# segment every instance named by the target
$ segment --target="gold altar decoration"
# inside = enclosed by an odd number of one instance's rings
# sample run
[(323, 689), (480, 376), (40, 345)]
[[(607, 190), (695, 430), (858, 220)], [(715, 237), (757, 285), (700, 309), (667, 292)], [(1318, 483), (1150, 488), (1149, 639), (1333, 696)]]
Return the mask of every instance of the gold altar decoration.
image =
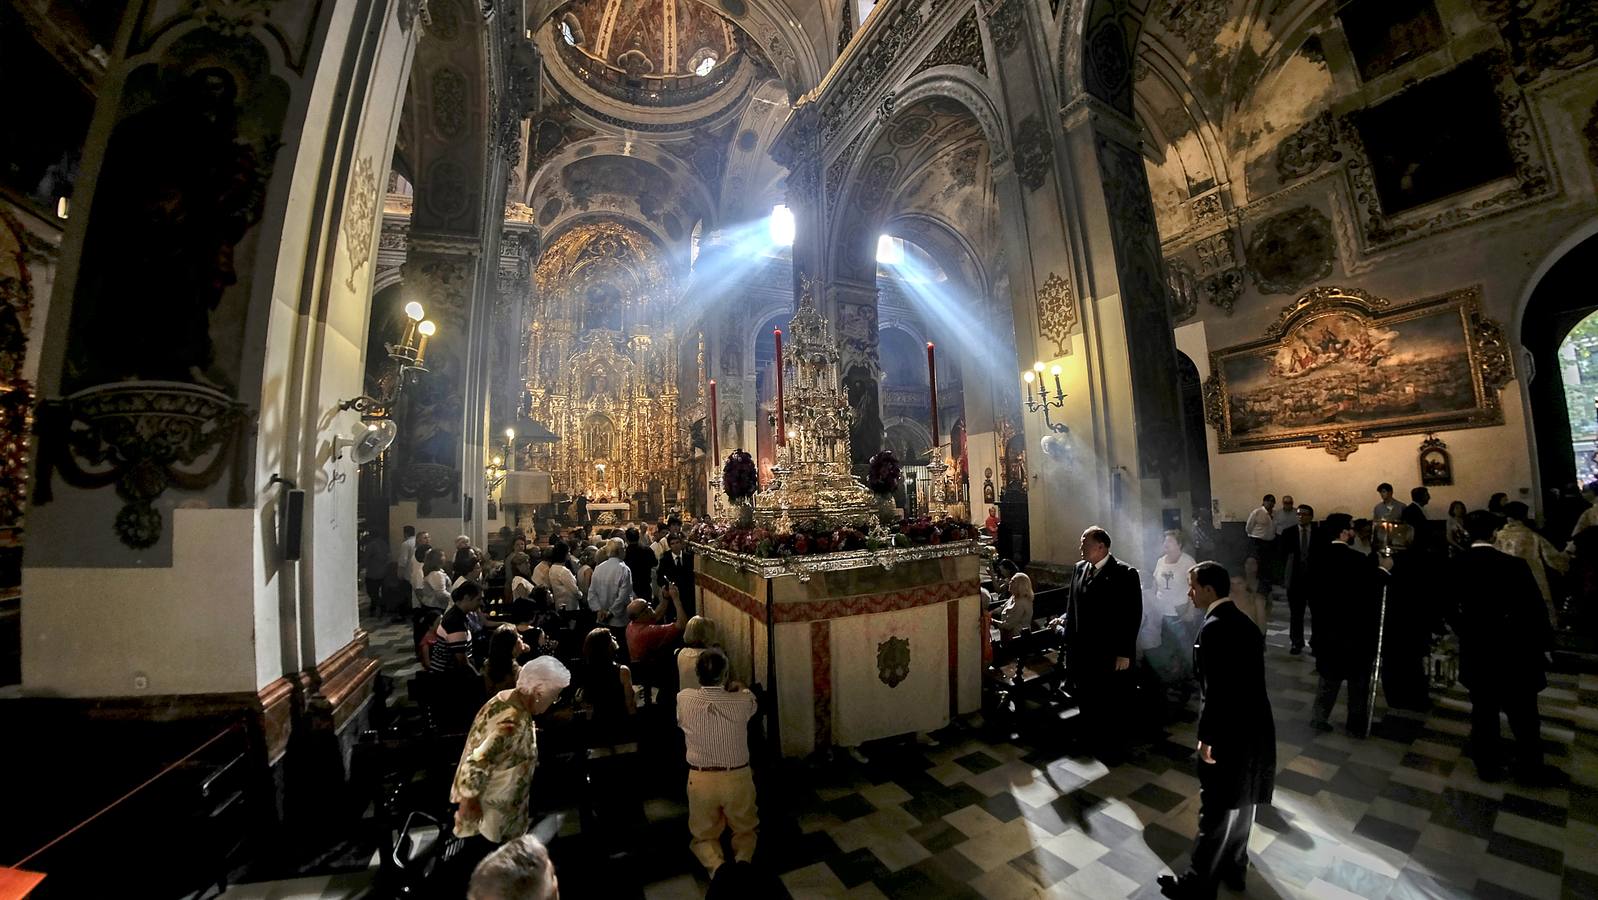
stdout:
[(646, 235), (618, 221), (582, 223), (554, 239), (534, 269), (535, 307), (525, 346), (523, 415), (548, 427), (561, 440), (526, 448), (525, 465), (550, 471), (554, 490), (573, 495), (583, 490), (592, 501), (629, 502), (636, 493), (677, 492), (684, 486), (680, 460), (686, 456), (686, 440), (680, 429), (677, 379), (678, 337), (671, 323), (677, 291), (663, 252)]
[(778, 447), (772, 483), (755, 496), (755, 519), (780, 531), (790, 531), (795, 523), (847, 523), (873, 526), (878, 523), (876, 497), (850, 471), (849, 433), (854, 414), (840, 383), (840, 352), (824, 318), (815, 307), (810, 280), (802, 279), (799, 305), (790, 323), (782, 355), (786, 444)]

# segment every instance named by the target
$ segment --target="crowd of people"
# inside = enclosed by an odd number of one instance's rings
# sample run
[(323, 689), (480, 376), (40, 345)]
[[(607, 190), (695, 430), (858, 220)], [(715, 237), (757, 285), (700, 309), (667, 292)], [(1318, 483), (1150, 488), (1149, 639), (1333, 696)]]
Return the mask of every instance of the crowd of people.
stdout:
[[(544, 537), (503, 529), (485, 551), (462, 535), (447, 563), (427, 532), (406, 525), (394, 555), (363, 547), (364, 581), (372, 597), (387, 597), (396, 578), (405, 583), (425, 689), (419, 692), (440, 732), (465, 735), (449, 800), (457, 805), (454, 835), (467, 840), (461, 859), (479, 859), (470, 897), (555, 897), (557, 888), (547, 851), (528, 834), (531, 786), (539, 755), (536, 721), (578, 719), (592, 765), (604, 766), (636, 754), (646, 707), (661, 707), (681, 731), (691, 831), (684, 839), (715, 885), (748, 883), (759, 821), (746, 734), (760, 703), (755, 692), (731, 680), (713, 621), (695, 614), (695, 559), (678, 516), (671, 516), (646, 532), (637, 525), (593, 532), (586, 524), (552, 531)], [(732, 860), (723, 860), (722, 833), (731, 832)], [(608, 781), (625, 784), (627, 773), (618, 769)]]
[[(1242, 885), (1254, 805), (1270, 801), (1275, 767), (1274, 730), (1263, 669), (1273, 604), (1287, 602), (1287, 655), (1312, 657), (1317, 685), (1307, 724), (1328, 732), (1337, 700), (1347, 696), (1345, 730), (1356, 739), (1370, 734), (1378, 683), (1389, 708), (1426, 710), (1432, 686), (1458, 677), (1472, 702), (1469, 754), (1480, 778), (1547, 785), (1565, 776), (1543, 762), (1537, 708), (1554, 634), (1591, 621), (1587, 568), (1598, 569), (1598, 484), (1582, 493), (1589, 506), (1561, 509), (1563, 535), (1538, 527), (1526, 504), (1496, 494), (1482, 510), (1455, 500), (1441, 519), (1429, 516), (1430, 491), (1418, 486), (1404, 505), (1385, 482), (1368, 518), (1337, 512), (1319, 517), (1311, 504), (1266, 495), (1243, 524), (1244, 544), (1229, 569), (1214, 560), (1225, 542), (1199, 521), (1192, 537), (1171, 529), (1143, 571), (1114, 554), (1111, 534), (1096, 525), (1084, 531), (1058, 614), (1042, 614), (1031, 576), (1008, 560), (997, 559), (982, 628), (985, 649), (1046, 632), (1061, 650), (1062, 686), (1078, 709), (1074, 733), (1080, 748), (1111, 764), (1138, 754), (1151, 696), (1181, 708), (1199, 693), (1200, 825), (1189, 869), (1159, 883), (1166, 897), (1212, 897), (1220, 884)], [(689, 847), (715, 883), (747, 877), (759, 826), (747, 728), (760, 709), (759, 694), (730, 680), (713, 622), (694, 613), (694, 556), (675, 517), (646, 534), (636, 526), (594, 534), (582, 525), (546, 536), (502, 533), (486, 553), (459, 537), (452, 558), (409, 527), (386, 578), (406, 577), (417, 622), (417, 653), (437, 689), (435, 707), (466, 736), (451, 798), (458, 806), (456, 834), (477, 841), (482, 862), (470, 896), (492, 897), (512, 872), (554, 891), (553, 869), (542, 847), (526, 841), (529, 780), (538, 758), (536, 719), (563, 697), (585, 718), (590, 743), (615, 750), (636, 738), (641, 708), (665, 706), (681, 733), (688, 776)], [(1498, 725), (1506, 716), (1515, 744), (1507, 750)], [(369, 592), (383, 590), (367, 570)], [(730, 830), (731, 862), (722, 843)]]
[[(1201, 697), (1197, 753), (1201, 787), (1199, 829), (1188, 871), (1159, 881), (1165, 897), (1210, 898), (1223, 883), (1242, 889), (1253, 804), (1270, 802), (1276, 746), (1263, 664), (1272, 606), (1287, 601), (1287, 655), (1312, 657), (1317, 685), (1307, 724), (1320, 731), (1333, 731), (1332, 714), (1340, 695), (1347, 696), (1345, 730), (1356, 740), (1370, 734), (1378, 684), (1389, 708), (1423, 711), (1431, 707), (1431, 688), (1459, 681), (1472, 704), (1468, 755), (1482, 781), (1516, 780), (1536, 787), (1562, 783), (1568, 776), (1544, 762), (1537, 707), (1557, 632), (1590, 628), (1598, 562), (1598, 483), (1581, 492), (1582, 503), (1565, 502), (1541, 529), (1526, 504), (1497, 493), (1482, 510), (1454, 501), (1443, 519), (1429, 516), (1430, 491), (1416, 486), (1407, 504), (1396, 500), (1393, 485), (1382, 483), (1369, 519), (1339, 512), (1319, 517), (1312, 505), (1267, 494), (1242, 524), (1244, 541), (1229, 570), (1214, 560), (1220, 540), (1208, 533), (1195, 554), (1181, 531), (1168, 531), (1146, 577), (1112, 552), (1112, 536), (1095, 525), (1081, 534), (1080, 560), (1066, 586), (1064, 614), (1040, 619), (1030, 577), (1005, 560), (997, 561), (983, 638), (999, 645), (1052, 629), (1061, 651), (1062, 687), (1078, 708), (1075, 733), (1082, 747), (1110, 764), (1135, 753), (1151, 695), (1184, 707), (1196, 689)], [(1499, 715), (1506, 717), (1515, 744), (1505, 748)]]

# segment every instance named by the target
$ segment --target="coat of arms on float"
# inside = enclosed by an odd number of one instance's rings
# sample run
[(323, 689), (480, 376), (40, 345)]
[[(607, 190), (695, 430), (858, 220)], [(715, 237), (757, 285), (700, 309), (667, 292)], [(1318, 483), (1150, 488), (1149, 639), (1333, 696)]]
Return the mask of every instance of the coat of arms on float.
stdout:
[(908, 639), (897, 637), (891, 637), (877, 645), (877, 660), (880, 680), (890, 688), (896, 687), (907, 678), (910, 664), (910, 648)]

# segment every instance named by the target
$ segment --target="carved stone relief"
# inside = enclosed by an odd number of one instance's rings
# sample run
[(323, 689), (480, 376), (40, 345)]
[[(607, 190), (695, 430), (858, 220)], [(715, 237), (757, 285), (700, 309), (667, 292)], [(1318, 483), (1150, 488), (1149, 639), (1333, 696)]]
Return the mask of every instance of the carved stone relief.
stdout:
[(432, 121), (439, 136), (447, 139), (460, 137), (464, 132), (466, 125), (466, 101), (467, 85), (465, 76), (453, 68), (442, 67), (432, 74), (430, 93)]
[(1323, 113), (1287, 137), (1276, 149), (1275, 164), (1278, 175), (1284, 184), (1311, 175), (1323, 165), (1339, 161), (1343, 155), (1335, 148), (1336, 134), (1331, 113)]
[(966, 14), (939, 42), (912, 74), (918, 73), (939, 65), (966, 65), (984, 75), (988, 73), (975, 11)]
[(1236, 265), (1232, 233), (1229, 229), (1198, 241), (1195, 245), (1195, 250), (1199, 263), (1199, 273), (1206, 273), (1231, 267)]
[(1019, 44), (1025, 25), (1024, 0), (1001, 0), (988, 11), (989, 28), (996, 50), (1000, 56), (1008, 56)]
[(1035, 115), (1030, 115), (1019, 124), (1013, 140), (1012, 156), (1018, 180), (1031, 193), (1043, 185), (1050, 167), (1051, 145), (1046, 125)]
[(1314, 207), (1300, 206), (1262, 220), (1248, 239), (1247, 260), (1250, 273), (1262, 294), (1291, 293), (1330, 274), (1335, 256), (1335, 244), (1330, 221), (1324, 213)]
[(1215, 273), (1205, 278), (1202, 283), (1202, 289), (1209, 303), (1221, 309), (1228, 316), (1232, 314), (1236, 303), (1241, 296), (1244, 286), (1244, 277), (1241, 268), (1228, 268)]

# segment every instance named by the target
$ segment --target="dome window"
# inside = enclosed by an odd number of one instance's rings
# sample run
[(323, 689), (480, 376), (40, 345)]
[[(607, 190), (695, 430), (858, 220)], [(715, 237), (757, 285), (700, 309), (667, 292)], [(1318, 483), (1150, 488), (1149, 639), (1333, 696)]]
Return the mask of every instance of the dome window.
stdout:
[(570, 46), (576, 46), (577, 42), (571, 27), (569, 23), (565, 22), (560, 22), (560, 32), (565, 43)]
[(718, 60), (714, 52), (707, 49), (702, 49), (696, 54), (692, 67), (694, 74), (700, 77), (708, 76), (717, 64)]

